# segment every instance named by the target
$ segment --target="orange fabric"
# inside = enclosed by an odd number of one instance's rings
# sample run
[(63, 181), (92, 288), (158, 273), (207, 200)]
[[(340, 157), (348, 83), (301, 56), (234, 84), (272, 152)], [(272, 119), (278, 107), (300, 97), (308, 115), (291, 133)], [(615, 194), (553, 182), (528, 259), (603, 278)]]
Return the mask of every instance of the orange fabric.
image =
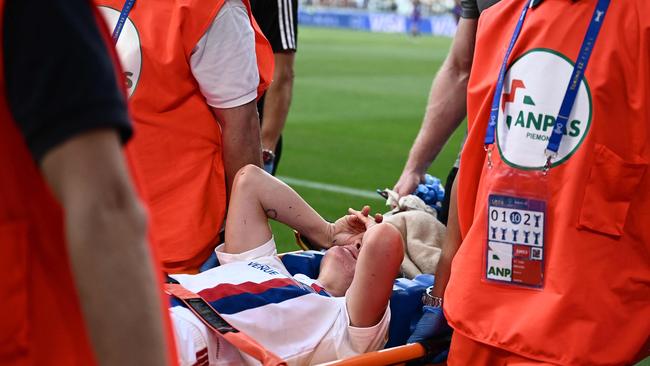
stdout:
[[(168, 295), (163, 291), (163, 282), (164, 284), (163, 272), (160, 265), (159, 256), (155, 247), (151, 245), (152, 241), (150, 232), (148, 232), (149, 247), (157, 282), (160, 289), (159, 293), (160, 295), (161, 314), (163, 314), (163, 323), (167, 345), (167, 356), (169, 365), (176, 365), (178, 358), (176, 350), (175, 335), (173, 330), (169, 313), (168, 306), (170, 299)], [(97, 9), (93, 6), (93, 14), (100, 30), (100, 34), (103, 38), (106, 45), (110, 45), (107, 48), (114, 65), (116, 75), (121, 75), (123, 72), (120, 66), (118, 56), (114, 46), (113, 40), (102, 18)], [(127, 161), (132, 177), (136, 176), (132, 161), (127, 154)], [(139, 196), (142, 197), (142, 192), (136, 185), (136, 190)], [(123, 84), (120, 83), (120, 87), (126, 98), (126, 92), (123, 87)], [(130, 112), (128, 116), (132, 119)]]
[[(62, 211), (45, 184), (9, 111), (5, 95), (4, 70), (0, 67), (0, 245), (2, 249), (0, 263), (3, 273), (0, 291), (0, 363), (8, 365), (96, 365), (82, 316), (79, 301), (73, 281), (64, 238)], [(0, 51), (0, 64), (3, 58)]]
[[(650, 176), (647, 166), (650, 161), (650, 94), (648, 89), (650, 85), (650, 1), (612, 1), (586, 71), (585, 79), (590, 91), (590, 125), (579, 126), (586, 132), (583, 140), (568, 158), (550, 171), (545, 260), (545, 286), (543, 290), (531, 290), (483, 281), (488, 188), (493, 182), (486, 172), (486, 156), (483, 145), (491, 101), (503, 56), (525, 0), (501, 1), (482, 13), (479, 22), (473, 67), (468, 88), (468, 138), (462, 156), (458, 190), (459, 221), (463, 242), (453, 261), (450, 280), (445, 295), (445, 314), (458, 333), (479, 341), (532, 359), (567, 365), (623, 364), (631, 362), (650, 335), (650, 232), (647, 227), (650, 220)], [(509, 67), (533, 49), (575, 60), (595, 6), (595, 1), (546, 0), (528, 13), (522, 32), (512, 52)], [(523, 78), (525, 87), (519, 97), (529, 96), (528, 104), (541, 106), (546, 102), (529, 93), (531, 85)], [(506, 164), (501, 151), (495, 147), (492, 155), (496, 170)], [(551, 87), (562, 97), (569, 77), (562, 84)], [(546, 78), (556, 77), (552, 71), (530, 70), (531, 77), (543, 71)], [(505, 84), (503, 94), (510, 93), (510, 84)]]
[[(64, 239), (62, 209), (51, 194), (35, 164), (9, 110), (6, 93), (3, 50), (0, 46), (0, 245), (2, 252), (0, 256), (0, 267), (3, 271), (0, 297), (0, 363), (10, 365), (96, 365), (82, 316), (77, 294), (74, 285)], [(0, 0), (0, 40), (3, 38), (4, 0)]]
[[(10, 113), (5, 93), (3, 55), (0, 47), (0, 168), (0, 243), (2, 247), (0, 266), (3, 270), (3, 279), (0, 293), (0, 363), (10, 365), (95, 365), (96, 363), (84, 322), (71, 271), (65, 240), (62, 209), (45, 183)], [(175, 350), (170, 320), (166, 315), (170, 360), (176, 360)], [(2, 37), (2, 23), (5, 0), (0, 0), (0, 40)], [(102, 23), (97, 24), (108, 43), (109, 37)], [(108, 47), (109, 53), (114, 54), (112, 47)], [(166, 298), (161, 290), (161, 298)], [(167, 314), (166, 306), (163, 314)]]
[(447, 366), (466, 366), (470, 365), (475, 366), (542, 366), (546, 365), (551, 366), (555, 364), (534, 360), (514, 354), (504, 350), (475, 341), (456, 332), (452, 337), (452, 343), (447, 361)]
[(3, 365), (96, 365), (82, 316), (80, 305), (74, 284), (64, 239), (62, 211), (45, 184), (10, 114), (6, 99), (3, 76), (0, 76), (0, 165), (0, 240), (2, 251), (0, 266), (3, 270), (2, 283), (0, 291), (0, 359)]
[[(130, 80), (126, 84), (132, 89), (129, 101), (137, 132), (127, 149), (137, 175), (137, 179), (151, 212), (151, 234), (165, 270), (172, 273), (196, 272), (217, 244), (219, 232), (223, 222), (227, 203), (220, 128), (198, 85), (191, 72), (189, 61), (192, 50), (208, 28), (223, 4), (223, 0), (208, 1), (160, 2), (154, 4), (137, 0), (129, 16), (136, 28), (142, 60), (138, 81)], [(250, 16), (256, 32), (257, 59), (260, 70), (260, 92), (266, 89), (272, 78), (273, 56), (270, 47)], [(112, 8), (119, 12), (124, 4), (124, 0), (96, 0), (98, 5)], [(249, 2), (243, 1), (250, 11)]]

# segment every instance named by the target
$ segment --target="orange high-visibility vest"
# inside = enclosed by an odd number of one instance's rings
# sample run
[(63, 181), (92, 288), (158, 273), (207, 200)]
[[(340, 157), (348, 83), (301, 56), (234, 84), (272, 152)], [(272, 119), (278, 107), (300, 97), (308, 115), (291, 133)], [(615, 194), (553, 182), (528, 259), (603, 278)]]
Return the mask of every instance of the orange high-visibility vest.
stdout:
[[(3, 48), (0, 48), (0, 266), (3, 272), (0, 292), (0, 365), (70, 365), (87, 366), (96, 364), (95, 358), (82, 315), (78, 296), (73, 279), (65, 240), (63, 212), (40, 173), (10, 112), (6, 94)], [(176, 355), (169, 317), (165, 315), (169, 348), (168, 359), (175, 363)], [(99, 15), (95, 13), (102, 36), (108, 45), (110, 38)], [(0, 40), (2, 36), (2, 23), (4, 8), (4, 0), (0, 0)], [(111, 46), (107, 45), (109, 53), (117, 63), (116, 56)], [(166, 301), (162, 301), (165, 306), (163, 314), (167, 314)], [(161, 291), (161, 298), (168, 300)]]
[[(650, 161), (650, 2), (644, 0), (612, 1), (594, 48), (554, 167), (549, 171), (544, 287), (540, 291), (486, 281), (487, 195), (494, 178), (487, 174), (484, 137), (500, 65), (525, 1), (502, 1), (483, 12), (479, 20), (474, 61), (468, 88), (469, 136), (462, 155), (458, 191), (459, 222), (463, 241), (453, 261), (450, 280), (445, 293), (445, 314), (455, 330), (472, 339), (533, 359), (566, 365), (629, 364), (648, 339), (650, 328), (650, 175), (647, 168)], [(542, 155), (550, 133), (548, 124), (557, 114), (575, 61), (597, 1), (545, 0), (539, 7), (529, 10), (520, 35), (510, 57), (499, 112), (503, 116), (492, 156), (495, 169), (527, 169), (538, 165), (540, 159), (523, 152), (530, 147)]]
[[(224, 220), (227, 201), (226, 194), (221, 131), (216, 119), (191, 72), (189, 62), (192, 50), (209, 27), (223, 5), (224, 0), (179, 2), (171, 1), (156, 2), (136, 1), (120, 36), (117, 48), (122, 60), (129, 96), (129, 104), (137, 131), (127, 148), (136, 172), (138, 184), (142, 190), (151, 214), (151, 231), (153, 240), (166, 271), (174, 273), (196, 271), (217, 244), (220, 229)], [(252, 18), (248, 1), (244, 0), (256, 34), (256, 47), (260, 79), (259, 92), (264, 91), (272, 79), (273, 55), (269, 45)], [(115, 24), (125, 0), (95, 0), (110, 26)]]

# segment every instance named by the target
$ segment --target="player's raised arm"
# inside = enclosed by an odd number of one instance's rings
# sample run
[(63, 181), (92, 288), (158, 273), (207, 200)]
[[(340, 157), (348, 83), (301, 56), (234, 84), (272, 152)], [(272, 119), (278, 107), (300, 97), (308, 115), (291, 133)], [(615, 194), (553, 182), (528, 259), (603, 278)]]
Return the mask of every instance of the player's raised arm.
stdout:
[[(357, 261), (355, 274), (351, 285), (346, 294), (347, 304), (351, 325), (357, 327), (369, 327), (379, 323), (385, 311), (392, 293), (393, 282), (397, 276), (403, 257), (403, 241), (400, 233), (395, 227), (387, 223), (381, 223), (372, 225), (364, 235), (360, 253)], [(375, 220), (369, 219), (368, 223)]]
[(359, 212), (351, 210), (350, 214), (344, 216), (333, 223), (329, 223), (324, 219), (290, 187), (281, 181), (253, 165), (248, 165), (241, 169), (237, 174), (234, 181), (227, 219), (225, 246), (224, 251), (231, 253), (239, 253), (250, 250), (271, 239), (272, 233), (268, 224), (269, 219), (281, 222), (297, 230), (321, 248), (328, 248), (334, 245), (344, 245), (360, 243), (366, 229), (371, 225), (365, 222), (370, 221), (374, 224), (381, 221), (381, 215), (368, 217), (370, 208), (366, 206)]
[(301, 232), (320, 246), (325, 248), (330, 245), (333, 231), (333, 225), (327, 222), (290, 187), (284, 183), (268, 174), (258, 167), (253, 165), (247, 165), (238, 172), (234, 180), (226, 224), (225, 251), (229, 253), (240, 253), (253, 249), (261, 243), (267, 242), (273, 236), (267, 221), (271, 219), (281, 222)]

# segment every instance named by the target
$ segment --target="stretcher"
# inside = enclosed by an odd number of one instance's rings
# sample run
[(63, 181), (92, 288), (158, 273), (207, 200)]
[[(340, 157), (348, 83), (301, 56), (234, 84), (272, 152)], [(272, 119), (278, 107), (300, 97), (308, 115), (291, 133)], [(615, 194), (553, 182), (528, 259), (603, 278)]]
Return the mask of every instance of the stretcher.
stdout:
[[(357, 365), (384, 365), (403, 364), (410, 361), (421, 359), (432, 359), (448, 350), (450, 341), (449, 337), (430, 341), (423, 343), (405, 344), (422, 314), (422, 307), (421, 298), (425, 289), (433, 284), (435, 278), (431, 275), (425, 274), (418, 276), (413, 279), (401, 278), (396, 279), (393, 286), (393, 292), (390, 299), (391, 319), (389, 327), (389, 337), (385, 349), (331, 362), (324, 365), (350, 366)], [(321, 261), (324, 256), (324, 252), (313, 250), (303, 250), (282, 254), (281, 259), (284, 265), (291, 274), (301, 273), (312, 278), (318, 277)], [(201, 268), (201, 272), (219, 265), (215, 254), (213, 254)], [(306, 247), (303, 243), (299, 242), (300, 247)]]

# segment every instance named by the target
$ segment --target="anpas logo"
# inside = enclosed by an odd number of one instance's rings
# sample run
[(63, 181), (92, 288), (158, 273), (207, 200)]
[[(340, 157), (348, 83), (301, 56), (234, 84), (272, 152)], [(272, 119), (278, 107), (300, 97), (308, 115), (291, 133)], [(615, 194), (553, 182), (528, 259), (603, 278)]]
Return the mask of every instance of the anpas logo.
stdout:
[[(137, 86), (141, 72), (142, 56), (140, 38), (137, 30), (133, 22), (127, 18), (117, 43), (116, 48), (124, 74), (125, 81), (129, 98), (133, 94)], [(99, 10), (107, 24), (109, 30), (112, 32), (116, 25), (121, 12), (115, 9), (103, 6), (99, 6)]]
[[(566, 57), (550, 49), (534, 49), (518, 57), (507, 72), (501, 97), (497, 131), (498, 146), (501, 157), (507, 164), (520, 169), (542, 169), (546, 162), (545, 151), (570, 78), (573, 70), (573, 63)], [(575, 103), (568, 119), (567, 125), (562, 128), (563, 135), (558, 153), (552, 162), (554, 167), (567, 160), (579, 147), (589, 130), (592, 116), (592, 102), (589, 87), (584, 78), (579, 87)]]

